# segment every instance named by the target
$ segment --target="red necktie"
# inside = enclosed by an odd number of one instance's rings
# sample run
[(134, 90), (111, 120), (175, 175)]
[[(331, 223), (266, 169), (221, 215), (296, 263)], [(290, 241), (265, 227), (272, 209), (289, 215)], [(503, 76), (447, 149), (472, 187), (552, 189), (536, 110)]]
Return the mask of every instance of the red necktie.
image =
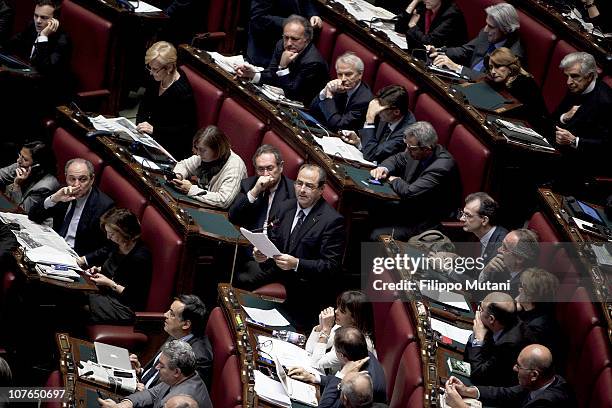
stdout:
[(430, 10), (426, 10), (425, 17), (425, 33), (428, 34), (430, 29), (431, 23), (433, 19), (433, 12)]

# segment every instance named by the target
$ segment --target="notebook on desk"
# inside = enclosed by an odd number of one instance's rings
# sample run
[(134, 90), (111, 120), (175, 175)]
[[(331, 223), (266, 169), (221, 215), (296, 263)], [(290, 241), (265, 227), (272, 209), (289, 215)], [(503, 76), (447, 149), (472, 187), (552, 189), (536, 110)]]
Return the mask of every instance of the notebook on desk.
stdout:
[(277, 356), (274, 356), (276, 371), (280, 381), (291, 400), (294, 400), (313, 407), (318, 406), (318, 401), (316, 395), (316, 389), (313, 385), (292, 379), (287, 374), (284, 368), (279, 361)]
[(466, 97), (470, 105), (483, 110), (494, 111), (504, 106), (504, 104), (513, 102), (511, 100), (507, 100), (484, 81), (483, 82), (479, 82), (465, 86), (457, 85), (451, 86)]

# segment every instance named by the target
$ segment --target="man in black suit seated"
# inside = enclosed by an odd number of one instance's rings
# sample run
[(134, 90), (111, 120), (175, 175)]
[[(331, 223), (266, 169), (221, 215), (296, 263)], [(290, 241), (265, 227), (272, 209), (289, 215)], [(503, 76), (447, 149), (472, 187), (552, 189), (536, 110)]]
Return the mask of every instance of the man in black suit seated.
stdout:
[(407, 126), (415, 122), (415, 116), (408, 110), (409, 97), (405, 88), (398, 85), (390, 85), (379, 90), (375, 98), (370, 101), (367, 110), (363, 127), (358, 133), (351, 131), (343, 131), (341, 137), (347, 143), (354, 145), (363, 152), (364, 159), (377, 163), (380, 163), (389, 157), (405, 150), (404, 132)]
[[(289, 368), (288, 375), (298, 380), (321, 385), (321, 395), (318, 408), (338, 408), (342, 406), (346, 407), (351, 405), (343, 405), (340, 389), (347, 386), (347, 382), (342, 378), (359, 370), (366, 371), (371, 381), (371, 401), (381, 403), (387, 403), (385, 372), (377, 359), (372, 353), (368, 351), (365, 337), (359, 329), (352, 327), (341, 327), (335, 332), (334, 345), (338, 358), (344, 365), (340, 372), (335, 375), (325, 375), (313, 374), (300, 367)], [(345, 385), (338, 386), (341, 382)]]
[(396, 239), (407, 240), (412, 236), (438, 225), (443, 218), (450, 215), (453, 209), (456, 209), (460, 199), (461, 185), (455, 160), (443, 146), (439, 145), (436, 131), (429, 122), (420, 121), (407, 126), (404, 132), (406, 147), (406, 151), (394, 155), (386, 159), (370, 172), (373, 179), (387, 181), (400, 198), (399, 202), (384, 203), (371, 211), (372, 218), (376, 220), (370, 238), (373, 242), (382, 234), (393, 234)]
[(95, 175), (93, 165), (88, 160), (77, 158), (68, 161), (65, 166), (65, 176), (68, 186), (61, 188), (56, 192), (32, 207), (28, 215), (31, 220), (38, 223), (43, 223), (47, 218), (52, 217), (53, 229), (66, 240), (67, 244), (79, 255), (78, 262), (81, 267), (99, 265), (106, 260), (108, 252), (106, 235), (99, 225), (100, 218), (107, 210), (114, 206), (113, 200), (94, 186)]
[(468, 408), (468, 405), (463, 402), (461, 397), (475, 398), (482, 401), (483, 405), (519, 408), (573, 408), (577, 406), (574, 394), (569, 385), (561, 376), (555, 374), (552, 355), (549, 349), (539, 344), (533, 344), (524, 348), (519, 354), (513, 369), (516, 373), (519, 385), (511, 387), (476, 386), (465, 386), (457, 377), (450, 377), (445, 386), (446, 404), (449, 408)]
[(526, 228), (521, 228), (510, 232), (506, 235), (498, 249), (498, 254), (489, 261), (480, 273), (478, 279), (479, 282), (510, 282), (510, 288), (509, 293), (513, 298), (518, 295), (520, 283), (521, 275), (526, 269), (537, 265), (540, 252), (540, 246), (536, 233)]
[(238, 76), (256, 83), (269, 84), (283, 89), (285, 96), (289, 99), (302, 102), (306, 105), (310, 103), (319, 90), (323, 88), (328, 80), (328, 69), (327, 64), (312, 42), (313, 36), (313, 28), (309, 21), (299, 15), (292, 15), (283, 22), (283, 37), (278, 42), (271, 60), (267, 68), (260, 73), (256, 73), (251, 65), (245, 64), (237, 67), (236, 72)]
[(521, 349), (531, 342), (526, 329), (522, 322), (518, 320), (516, 308), (513, 298), (508, 294), (500, 292), (492, 292), (484, 298), (475, 316), (473, 327), (473, 332), (469, 339), (464, 352), (464, 361), (471, 364), (471, 381), (477, 385), (513, 386), (517, 383), (512, 371), (513, 365)]
[(609, 116), (612, 111), (612, 91), (608, 85), (598, 78), (596, 62), (592, 55), (584, 52), (575, 52), (565, 56), (561, 62), (560, 67), (567, 78), (567, 86), (569, 91), (552, 116), (558, 123), (554, 140), (563, 157), (560, 172), (557, 176), (559, 184), (563, 189), (576, 192), (584, 189), (584, 180), (591, 176), (602, 175), (612, 176), (612, 168), (609, 164), (609, 156), (612, 145)]
[[(209, 389), (212, 379), (212, 362), (213, 358), (212, 347), (208, 338), (204, 333), (207, 314), (206, 308), (200, 298), (194, 295), (180, 295), (174, 300), (169, 309), (165, 314), (164, 329), (169, 335), (167, 342), (178, 339), (186, 342), (191, 345), (196, 359), (196, 370)], [(160, 375), (157, 367), (163, 346), (149, 362), (142, 367), (135, 353), (130, 355), (130, 360), (139, 378), (138, 390), (153, 388), (160, 382)]]
[(361, 82), (364, 70), (364, 63), (357, 55), (351, 52), (347, 52), (337, 58), (335, 67), (337, 78), (330, 81), (313, 100), (310, 106), (311, 113), (329, 129), (335, 131), (342, 129), (356, 130), (362, 127), (368, 105), (373, 96), (367, 84)]
[(523, 49), (519, 37), (520, 23), (516, 9), (508, 3), (501, 3), (486, 7), (486, 24), (477, 37), (462, 46), (437, 50), (434, 46), (426, 45), (435, 66), (443, 67), (467, 76), (471, 79), (476, 79), (484, 75), (487, 68), (484, 64), (484, 58), (494, 50), (500, 47), (508, 47), (514, 55), (522, 59), (524, 55)]
[(2, 47), (4, 43), (9, 37), (12, 29), (13, 23), (14, 13), (11, 7), (7, 4), (5, 0), (0, 0), (0, 47)]
[(279, 205), (286, 200), (295, 198), (293, 181), (283, 174), (283, 161), (280, 151), (274, 146), (265, 144), (259, 147), (253, 157), (253, 162), (257, 175), (242, 180), (240, 192), (230, 207), (228, 215), (231, 222), (249, 230), (266, 230), (269, 219), (269, 214), (275, 212)]
[[(322, 195), (325, 184), (326, 174), (322, 168), (313, 164), (303, 164), (300, 169), (294, 185), (296, 198), (287, 200), (279, 206), (275, 212), (270, 214), (269, 218), (277, 221), (274, 226), (267, 229), (268, 236), (282, 254), (269, 259), (255, 247), (253, 251), (254, 261), (249, 262), (247, 270), (237, 275), (236, 286), (251, 290), (272, 282), (282, 282), (288, 291), (286, 304), (297, 324), (311, 325), (321, 309), (333, 296), (331, 292), (334, 276), (341, 268), (345, 237), (343, 217), (327, 204)], [(311, 295), (317, 293), (316, 299)]]

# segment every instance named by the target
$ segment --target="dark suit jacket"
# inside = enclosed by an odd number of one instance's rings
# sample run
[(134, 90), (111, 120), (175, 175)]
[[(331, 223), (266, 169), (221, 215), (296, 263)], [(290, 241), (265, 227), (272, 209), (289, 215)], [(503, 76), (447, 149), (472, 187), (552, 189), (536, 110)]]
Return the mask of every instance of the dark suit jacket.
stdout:
[(272, 50), (271, 45), (276, 43), (283, 33), (282, 29), (283, 21), (292, 14), (300, 15), (308, 19), (312, 16), (318, 15), (317, 11), (312, 0), (251, 0), (247, 54), (248, 60), (255, 65), (264, 67), (268, 65), (272, 56)]
[[(93, 187), (82, 212), (77, 229), (74, 249), (78, 255), (86, 257), (89, 265), (100, 265), (106, 258), (108, 253), (107, 240), (104, 232), (100, 227), (100, 217), (109, 209), (115, 205), (112, 199), (95, 187)], [(31, 220), (38, 223), (42, 223), (46, 218), (53, 217), (53, 230), (60, 231), (70, 203), (68, 202), (61, 202), (52, 207), (44, 209), (44, 200), (33, 206), (28, 215)]]
[(495, 229), (488, 242), (483, 255), (483, 264), (486, 265), (491, 259), (497, 255), (499, 247), (501, 247), (502, 242), (505, 237), (508, 233), (507, 229), (499, 225), (497, 225)]
[[(213, 356), (211, 343), (206, 335), (194, 336), (186, 342), (191, 345), (196, 357), (196, 370), (198, 374), (209, 389), (211, 387), (212, 375), (212, 366)], [(155, 358), (161, 351), (161, 347), (155, 354), (153, 358), (143, 366), (143, 373), (153, 367), (154, 367)], [(150, 386), (153, 387), (159, 383), (159, 371), (154, 375), (154, 379)], [(170, 336), (167, 341), (174, 340)]]
[[(255, 175), (241, 181), (241, 190), (229, 209), (228, 215), (230, 222), (250, 230), (261, 229), (266, 220), (267, 207), (268, 201), (268, 194), (260, 194), (254, 202), (250, 204), (247, 194), (254, 186), (259, 176)], [(281, 174), (280, 181), (273, 199), (269, 214), (275, 213), (279, 205), (288, 199), (295, 198), (295, 192), (292, 180)]]
[[(362, 371), (366, 369), (372, 380), (373, 388), (373, 401), (380, 403), (387, 403), (385, 374), (382, 367), (376, 357), (369, 351), (370, 360), (363, 366)], [(340, 399), (340, 392), (337, 387), (341, 380), (335, 376), (330, 375), (326, 376), (321, 376), (321, 388), (322, 390), (318, 408), (338, 408), (342, 406)]]
[[(570, 110), (573, 105), (581, 106), (567, 124), (557, 124), (562, 128), (566, 129), (579, 139), (578, 148), (564, 146), (560, 147), (562, 154), (572, 162), (572, 171), (581, 172), (587, 175), (611, 175), (612, 171), (609, 162), (610, 149), (612, 145), (612, 134), (610, 130), (610, 112), (612, 112), (612, 91), (608, 85), (598, 79), (593, 91), (585, 95), (575, 95), (568, 93), (553, 114), (553, 119), (558, 122), (561, 114)], [(554, 139), (554, 133), (550, 138)]]
[(277, 73), (281, 56), (284, 50), (282, 39), (277, 42), (275, 50), (269, 65), (261, 74), (261, 83), (269, 84), (283, 89), (287, 98), (302, 102), (306, 105), (311, 102), (315, 95), (327, 84), (328, 78), (328, 69), (327, 64), (316, 48), (313, 43), (308, 44), (298, 57), (288, 65), (289, 74), (279, 77)]
[(401, 121), (389, 135), (385, 140), (381, 140), (383, 133), (388, 122), (380, 121), (377, 122), (375, 128), (363, 128), (358, 132), (361, 139), (363, 156), (365, 160), (381, 163), (389, 157), (406, 149), (406, 145), (404, 141), (404, 129), (409, 125), (415, 122), (415, 118), (412, 112), (408, 111)]
[(343, 129), (355, 130), (360, 129), (363, 125), (369, 103), (373, 98), (372, 92), (366, 83), (361, 82), (355, 91), (347, 101), (346, 94), (335, 94), (333, 98), (327, 98), (320, 100), (319, 95), (316, 95), (311, 104), (310, 109), (312, 114), (318, 119), (329, 129), (335, 131)]
[(4, 43), (10, 36), (13, 25), (14, 12), (11, 7), (7, 4), (5, 0), (0, 0), (0, 48)]
[(466, 346), (464, 354), (464, 361), (469, 362), (471, 366), (471, 381), (476, 385), (511, 386), (517, 384), (517, 379), (516, 374), (512, 369), (520, 352), (524, 346), (531, 343), (528, 333), (524, 324), (519, 321), (513, 326), (503, 331), (496, 343), (493, 339), (493, 334), (489, 331), (485, 337), (483, 345), (478, 347), (471, 344), (471, 337)]
[(424, 45), (432, 45), (436, 47), (448, 46), (452, 47), (459, 46), (467, 41), (467, 26), (463, 15), (460, 9), (452, 2), (447, 3), (442, 2), (441, 8), (435, 16), (431, 23), (429, 32), (425, 34), (425, 14), (426, 10), (423, 6), (420, 11), (421, 16), (415, 27), (409, 28), (408, 26), (411, 16), (406, 13), (404, 9), (395, 25), (395, 31), (402, 33), (406, 33), (406, 37), (408, 44), (408, 49), (420, 48), (424, 48)]
[(535, 343), (544, 345), (551, 350), (556, 368), (564, 367), (565, 356), (561, 354), (561, 342), (563, 338), (560, 327), (554, 314), (554, 303), (538, 303), (535, 309), (528, 311), (519, 312), (519, 317), (527, 327), (529, 336)]
[(170, 18), (161, 39), (165, 39), (177, 45), (181, 43), (191, 43), (192, 38), (200, 29), (204, 29), (205, 18), (201, 17), (207, 12), (206, 8), (210, 2), (198, 0), (173, 0), (169, 6), (164, 11)]
[(535, 398), (528, 402), (529, 391), (519, 385), (512, 387), (502, 387), (480, 386), (477, 387), (480, 393), (480, 400), (486, 405), (502, 407), (523, 408), (575, 408), (577, 405), (573, 391), (567, 382), (561, 376), (556, 375), (552, 384), (547, 387), (544, 391)]
[[(480, 72), (473, 70), (472, 67), (486, 56), (489, 45), (487, 37), (487, 33), (481, 30), (477, 37), (465, 44), (459, 47), (448, 48), (445, 53), (453, 62), (463, 65), (462, 74), (466, 75), (472, 79), (478, 78), (482, 76), (485, 68)], [(524, 53), (517, 31), (508, 36), (503, 46), (508, 48), (518, 57), (523, 61)]]
[(212, 408), (212, 403), (206, 386), (198, 375), (196, 373), (182, 382), (172, 387), (165, 383), (161, 382), (154, 387), (138, 392), (131, 394), (125, 398), (130, 400), (134, 408), (162, 408), (169, 399), (177, 395), (188, 395), (195, 399), (199, 408)]
[[(402, 206), (408, 210), (405, 220), (398, 220), (398, 224), (404, 221), (410, 224), (417, 219), (419, 223), (424, 222), (434, 224), (450, 214), (459, 204), (461, 192), (461, 183), (456, 163), (448, 151), (442, 145), (437, 145), (433, 151), (433, 155), (429, 164), (418, 176), (417, 173), (419, 161), (413, 160), (407, 152), (398, 153), (384, 160), (380, 165), (389, 169), (389, 174), (398, 177), (391, 184), (394, 191), (399, 195)], [(414, 214), (414, 218), (409, 218), (410, 214)]]

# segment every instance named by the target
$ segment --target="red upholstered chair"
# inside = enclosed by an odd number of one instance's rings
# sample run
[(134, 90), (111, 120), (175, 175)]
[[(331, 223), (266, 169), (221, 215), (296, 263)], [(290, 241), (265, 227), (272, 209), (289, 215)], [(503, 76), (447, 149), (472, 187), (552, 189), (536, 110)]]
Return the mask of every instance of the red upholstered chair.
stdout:
[(324, 59), (331, 65), (332, 64), (331, 57), (335, 42), (337, 34), (337, 29), (327, 21), (323, 21), (323, 25), (320, 31), (315, 34), (315, 45)]
[(231, 332), (225, 317), (220, 307), (216, 307), (211, 312), (207, 324), (205, 332), (211, 343), (213, 354), (213, 365), (212, 390), (219, 386), (223, 387), (223, 373), (225, 365), (229, 358), (236, 353), (235, 340)]
[(549, 265), (556, 250), (555, 246), (562, 240), (544, 214), (540, 212), (536, 212), (532, 216), (528, 223), (528, 228), (534, 231), (538, 234), (539, 242), (542, 243), (540, 250), (539, 265), (545, 268)]
[(445, 147), (448, 147), (450, 136), (456, 122), (454, 117), (428, 94), (419, 94), (414, 111), (415, 116), (417, 120), (430, 122), (435, 129), (438, 135), (438, 142)]
[(210, 395), (212, 403), (214, 407), (232, 407), (241, 403), (242, 399), (242, 387), (241, 376), (238, 357), (235, 355), (230, 355), (225, 362), (220, 373), (220, 381), (213, 381)]
[[(153, 268), (152, 282), (145, 311), (136, 311), (137, 321), (152, 320), (163, 321), (163, 314), (171, 303), (176, 273), (178, 269), (183, 247), (183, 240), (172, 227), (154, 207), (146, 206), (141, 222), (141, 238), (152, 254)], [(148, 339), (146, 335), (135, 331), (133, 326), (97, 325), (91, 325), (86, 328), (91, 341), (98, 341), (123, 347), (129, 350), (135, 350), (142, 346)]]
[(139, 221), (141, 219), (147, 203), (147, 201), (140, 191), (133, 186), (111, 166), (106, 166), (102, 172), (99, 188), (113, 199), (117, 207), (125, 208), (129, 210), (138, 217)]
[(562, 59), (568, 54), (578, 50), (563, 40), (559, 40), (553, 50), (547, 70), (544, 79), (542, 87), (542, 91), (545, 102), (549, 112), (553, 112), (557, 107), (567, 92), (566, 82), (566, 78), (562, 71), (559, 69), (559, 65)]
[(347, 35), (345, 34), (340, 34), (337, 38), (333, 50), (332, 57), (329, 63), (330, 73), (331, 78), (336, 78), (335, 62), (338, 57), (348, 51), (353, 52), (363, 60), (364, 64), (364, 71), (362, 79), (365, 83), (372, 87), (378, 66), (379, 60), (377, 56), (367, 49), (368, 48)]
[(322, 195), (326, 202), (335, 209), (338, 210), (338, 209), (340, 205), (340, 197), (336, 190), (328, 184), (326, 184), (323, 191)]
[(480, 191), (487, 191), (486, 178), (490, 162), (491, 156), (489, 149), (484, 145), (469, 131), (462, 125), (457, 125), (453, 130), (448, 149), (457, 163), (459, 169), (463, 191), (463, 199), (470, 193)]
[(572, 386), (576, 394), (578, 400), (581, 407), (591, 407), (589, 400), (596, 382), (601, 373), (611, 365), (610, 344), (606, 331), (601, 327), (594, 327), (587, 336), (581, 352), (572, 352), (569, 356), (570, 361), (568, 365), (567, 374), (567, 380)]
[(210, 0), (206, 14), (207, 19), (206, 24), (206, 32), (196, 34), (193, 40), (194, 45), (199, 48), (210, 50), (214, 49), (220, 52), (231, 52), (234, 48), (236, 30), (240, 16), (240, 0)]
[(485, 8), (491, 5), (503, 2), (502, 0), (456, 0), (456, 4), (462, 11), (466, 21), (468, 32), (468, 38), (473, 39), (485, 25), (485, 19), (486, 17)]
[(304, 158), (283, 140), (273, 131), (268, 131), (264, 134), (261, 144), (269, 144), (274, 146), (280, 150), (284, 163), (283, 173), (288, 177), (292, 179), (296, 179), (299, 168), (304, 162)]
[(12, 36), (17, 33), (23, 31), (32, 20), (35, 2), (34, 0), (8, 0), (7, 2), (12, 8), (14, 12)]
[(417, 94), (419, 89), (417, 85), (401, 73), (386, 62), (381, 63), (377, 72), (374, 84), (373, 91), (375, 93), (382, 88), (389, 85), (400, 85), (405, 87), (409, 96), (409, 109), (413, 110), (417, 99)]
[(73, 48), (71, 63), (71, 69), (76, 78), (77, 84), (77, 97), (89, 108), (95, 108), (99, 110), (101, 105), (110, 96), (109, 85), (111, 80), (110, 75), (114, 68), (111, 50), (113, 46), (114, 36), (112, 23), (70, 0), (64, 0), (62, 4), (61, 18), (61, 25), (70, 36)]
[(212, 124), (217, 122), (220, 107), (223, 100), (223, 92), (218, 88), (205, 79), (198, 73), (188, 66), (184, 65), (180, 67), (185, 73), (193, 91), (196, 106), (196, 110), (198, 129)]
[[(59, 370), (55, 370), (50, 373), (44, 386), (47, 388), (62, 388), (63, 386), (62, 374)], [(63, 404), (59, 401), (46, 401), (41, 404), (41, 408), (61, 408)]]
[(265, 296), (276, 298), (281, 300), (285, 300), (287, 296), (286, 289), (283, 284), (275, 282), (273, 283), (267, 284), (258, 288), (253, 291), (253, 293)]
[(402, 406), (394, 405), (390, 405), (391, 408), (419, 408), (425, 406), (424, 403), (425, 390), (423, 386), (421, 386), (415, 389), (409, 399), (407, 404)]
[[(415, 340), (415, 329), (413, 323), (404, 303), (399, 300), (395, 300), (391, 306), (388, 314), (383, 325), (382, 336), (376, 336), (376, 348), (379, 360), (385, 372), (387, 383), (387, 395), (392, 394), (400, 359), (407, 345)], [(378, 329), (375, 333), (379, 333)]]
[(411, 342), (406, 347), (401, 357), (397, 371), (394, 387), (391, 388), (392, 393), (387, 396), (390, 401), (390, 406), (405, 407), (409, 406), (408, 402), (415, 391), (419, 390), (423, 383), (423, 378), (421, 356), (417, 342)]
[(608, 75), (607, 75), (602, 78), (602, 81), (608, 85), (608, 86), (612, 87), (612, 76)]
[(232, 150), (244, 160), (249, 175), (254, 175), (254, 170), (251, 158), (261, 142), (263, 135), (264, 124), (257, 118), (231, 98), (228, 98), (223, 101), (217, 124), (217, 126), (231, 139)]
[(65, 172), (64, 170), (66, 162), (74, 158), (82, 158), (90, 161), (94, 167), (95, 174), (99, 176), (104, 164), (103, 160), (87, 146), (81, 142), (63, 128), (57, 128), (53, 134), (52, 147), (57, 163), (57, 177), (60, 183), (65, 183)]
[(525, 48), (526, 66), (527, 71), (533, 75), (536, 82), (541, 86), (550, 61), (550, 57), (556, 41), (556, 37), (552, 31), (520, 10), (517, 10), (520, 22), (520, 36), (522, 43)]
[(587, 291), (584, 287), (578, 287), (573, 296), (569, 302), (557, 304), (557, 318), (562, 330), (566, 335), (568, 350), (572, 352), (577, 352), (583, 348), (587, 334), (591, 331), (593, 327), (599, 326), (602, 322), (599, 309), (593, 303)]
[(612, 407), (612, 368), (608, 367), (602, 371), (593, 387), (589, 406), (592, 408), (607, 408)]

